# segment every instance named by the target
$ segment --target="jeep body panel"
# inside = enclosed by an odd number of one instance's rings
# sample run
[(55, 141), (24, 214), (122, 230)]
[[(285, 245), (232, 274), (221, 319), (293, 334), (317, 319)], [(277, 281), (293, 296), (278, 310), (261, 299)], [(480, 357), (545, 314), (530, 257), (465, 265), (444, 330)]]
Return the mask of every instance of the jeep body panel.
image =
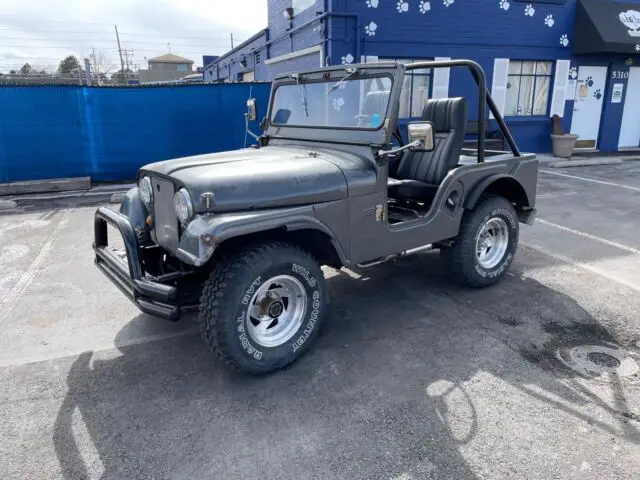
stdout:
[[(141, 175), (158, 176), (172, 179), (175, 184), (188, 190), (192, 199), (196, 213), (217, 213), (292, 206), (328, 202), (346, 198), (348, 187), (352, 194), (358, 194), (358, 190), (367, 191), (375, 187), (376, 172), (371, 163), (361, 156), (327, 149), (315, 149), (290, 143), (282, 146), (269, 146), (259, 149), (245, 149), (229, 152), (191, 157), (148, 165), (142, 168)], [(201, 198), (206, 193), (214, 194), (209, 207)]]
[[(343, 263), (348, 264), (349, 260), (346, 253), (348, 246), (342, 243), (339, 238), (331, 229), (331, 221), (325, 223), (317, 218), (314, 206), (302, 206), (249, 212), (224, 213), (213, 215), (201, 215), (192, 220), (182, 234), (176, 256), (186, 263), (196, 266), (200, 266), (206, 263), (221, 244), (234, 238), (266, 231), (279, 230), (290, 232), (301, 230), (316, 230), (326, 235), (330, 240)], [(346, 208), (343, 202), (335, 202), (334, 207), (337, 211)], [(336, 221), (334, 226), (339, 228), (341, 221)]]

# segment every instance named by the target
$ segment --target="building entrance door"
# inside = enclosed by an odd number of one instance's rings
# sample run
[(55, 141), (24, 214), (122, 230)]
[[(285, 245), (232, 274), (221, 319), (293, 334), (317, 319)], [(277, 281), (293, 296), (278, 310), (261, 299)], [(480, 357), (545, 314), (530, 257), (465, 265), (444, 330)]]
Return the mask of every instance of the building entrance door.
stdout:
[(579, 149), (596, 149), (597, 143), (607, 77), (607, 67), (595, 66), (581, 66), (578, 72), (577, 85), (574, 103), (574, 109), (571, 126), (571, 133), (579, 136), (576, 146)]
[(627, 90), (624, 107), (618, 147), (621, 149), (628, 148), (640, 148), (640, 67), (632, 67), (629, 76), (627, 83)]

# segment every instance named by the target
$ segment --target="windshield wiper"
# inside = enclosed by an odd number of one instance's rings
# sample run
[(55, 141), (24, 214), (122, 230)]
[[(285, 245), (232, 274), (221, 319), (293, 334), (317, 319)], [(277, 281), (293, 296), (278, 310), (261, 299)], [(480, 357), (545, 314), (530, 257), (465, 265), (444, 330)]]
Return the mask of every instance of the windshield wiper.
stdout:
[(301, 75), (296, 73), (290, 75), (290, 78), (295, 79), (298, 86), (298, 89), (301, 90), (301, 96), (302, 104), (304, 109), (305, 115), (308, 119), (309, 116), (308, 111), (308, 107), (306, 95), (306, 86), (303, 82), (302, 87), (302, 89), (300, 89), (300, 83)]
[(347, 74), (339, 80), (328, 90), (327, 95), (332, 92), (341, 87), (347, 80), (359, 72), (357, 68), (347, 68), (346, 70)]

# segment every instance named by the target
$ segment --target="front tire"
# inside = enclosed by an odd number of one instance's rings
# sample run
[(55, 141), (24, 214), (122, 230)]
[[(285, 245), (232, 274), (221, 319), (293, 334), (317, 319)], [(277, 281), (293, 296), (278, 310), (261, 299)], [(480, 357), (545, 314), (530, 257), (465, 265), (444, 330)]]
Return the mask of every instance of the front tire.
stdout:
[(456, 282), (472, 287), (477, 288), (489, 286), (496, 283), (503, 278), (512, 262), (516, 252), (519, 234), (519, 221), (513, 205), (503, 197), (495, 195), (483, 195), (473, 210), (464, 213), (459, 233), (455, 240), (454, 245), (446, 251), (445, 256), (448, 260), (451, 274)]
[(200, 322), (204, 338), (212, 350), (231, 368), (252, 374), (264, 374), (272, 372), (292, 363), (304, 354), (319, 332), (327, 308), (328, 300), (324, 277), (318, 264), (312, 256), (295, 245), (277, 242), (251, 246), (226, 257), (218, 263), (204, 287), (200, 307)]

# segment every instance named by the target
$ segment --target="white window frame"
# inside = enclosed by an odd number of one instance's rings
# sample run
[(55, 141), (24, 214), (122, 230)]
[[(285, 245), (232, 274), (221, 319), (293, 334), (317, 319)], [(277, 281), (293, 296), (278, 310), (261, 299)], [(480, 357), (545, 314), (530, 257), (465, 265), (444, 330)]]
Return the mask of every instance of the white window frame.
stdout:
[[(513, 74), (509, 73), (509, 65), (507, 65), (507, 82), (505, 86), (505, 95), (504, 108), (502, 112), (504, 117), (518, 117), (522, 118), (546, 116), (548, 115), (550, 107), (550, 103), (549, 99), (553, 93), (552, 81), (554, 77), (554, 62), (550, 60), (530, 60), (510, 59), (509, 64), (512, 62), (526, 63), (533, 64), (533, 73), (529, 74), (527, 73)], [(507, 108), (509, 81), (510, 76), (518, 77), (521, 79), (524, 77), (533, 77), (532, 96), (532, 112), (529, 114), (525, 112), (520, 112), (514, 115), (507, 112)], [(544, 114), (534, 113), (535, 105), (534, 105), (536, 93), (536, 89), (538, 84), (539, 78), (548, 78), (549, 80), (547, 92), (547, 97)], [(536, 71), (537, 63), (547, 63), (551, 65), (549, 74), (538, 74)], [(519, 106), (522, 92), (522, 89), (519, 90), (518, 104)]]
[[(429, 86), (427, 94), (427, 99), (433, 98), (435, 77), (434, 78), (434, 69), (433, 69), (429, 69), (429, 73), (417, 73), (414, 71), (407, 72), (406, 75), (411, 77), (411, 82), (408, 108), (409, 116), (399, 116), (400, 119), (415, 119), (421, 117), (421, 113), (415, 116), (411, 116), (411, 108), (413, 104), (414, 84), (414, 77), (429, 77)], [(383, 58), (373, 57), (369, 57), (381, 62), (396, 61), (401, 63), (408, 64), (429, 61), (433, 61), (433, 59), (418, 59), (396, 58), (391, 58), (387, 57)], [(447, 83), (447, 95), (448, 93), (448, 82), (449, 74), (448, 71), (446, 75)], [(436, 70), (445, 70), (443, 69), (435, 69)], [(444, 97), (436, 97), (440, 99)], [(442, 92), (442, 87), (439, 91)], [(400, 107), (402, 110), (402, 105)]]

